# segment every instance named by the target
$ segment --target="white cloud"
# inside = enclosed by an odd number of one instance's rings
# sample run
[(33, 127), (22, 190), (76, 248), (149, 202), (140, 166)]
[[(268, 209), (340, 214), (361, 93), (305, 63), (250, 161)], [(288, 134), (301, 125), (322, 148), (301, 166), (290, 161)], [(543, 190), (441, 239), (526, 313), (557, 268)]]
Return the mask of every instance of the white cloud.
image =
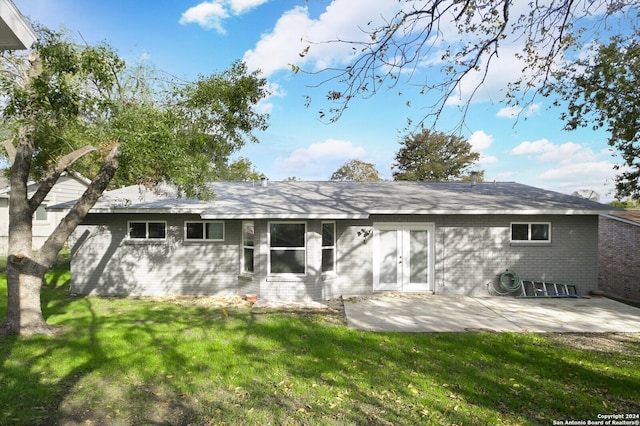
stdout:
[(224, 4), (221, 1), (215, 0), (213, 1), (206, 1), (188, 9), (188, 10), (183, 13), (179, 23), (184, 25), (186, 24), (195, 23), (206, 29), (214, 29), (223, 35), (226, 32), (222, 26), (222, 21), (230, 16)]
[(480, 151), (486, 149), (490, 147), (494, 140), (493, 136), (486, 133), (482, 130), (480, 130), (473, 133), (468, 140), (468, 141), (472, 146), (475, 151)]
[(516, 155), (537, 154), (551, 151), (554, 149), (554, 145), (550, 141), (546, 139), (542, 139), (533, 142), (527, 141), (523, 142), (512, 150), (512, 153)]
[(497, 114), (496, 115), (497, 117), (506, 118), (512, 119), (517, 117), (522, 111), (522, 107), (512, 106), (508, 106), (510, 107), (505, 107), (499, 110)]
[(179, 23), (184, 25), (194, 23), (208, 30), (213, 29), (224, 35), (226, 31), (223, 26), (223, 21), (231, 17), (245, 13), (265, 3), (270, 0), (211, 0), (209, 1), (204, 1), (197, 5), (190, 8), (182, 14)]
[(568, 142), (557, 146), (552, 144), (550, 149), (543, 153), (538, 158), (539, 160), (553, 162), (553, 161), (564, 162), (570, 162), (578, 160), (585, 160), (594, 158), (593, 152), (590, 149), (586, 148), (579, 144), (571, 142)]
[(583, 178), (588, 178), (588, 181), (596, 179), (596, 180), (600, 181), (604, 178), (611, 178), (613, 169), (611, 163), (607, 161), (600, 161), (598, 162), (583, 162), (563, 165), (563, 167), (551, 169), (541, 173), (538, 177), (544, 180), (576, 180), (576, 178), (581, 178), (579, 182), (583, 182)]
[(580, 144), (572, 142), (568, 142), (557, 146), (546, 139), (541, 139), (533, 142), (527, 141), (523, 142), (512, 150), (512, 154), (517, 155), (522, 155), (537, 154), (536, 158), (540, 161), (545, 162), (559, 162), (563, 164), (590, 161), (597, 159), (601, 155), (595, 153), (590, 149)]
[(492, 144), (494, 140), (493, 136), (486, 133), (482, 130), (473, 132), (468, 141), (471, 145), (473, 151), (480, 153), (480, 159), (478, 162), (479, 165), (485, 164), (496, 163), (500, 160), (495, 156), (485, 154), (483, 151), (489, 148)]
[(525, 115), (526, 117), (530, 117), (538, 114), (541, 107), (541, 103), (537, 103), (530, 105), (527, 109), (527, 111)]
[(362, 159), (366, 153), (364, 148), (353, 146), (352, 142), (332, 139), (327, 139), (326, 141), (312, 144), (307, 148), (300, 148), (291, 152), (287, 158), (276, 158), (275, 167), (280, 172), (288, 176), (295, 176), (301, 179), (308, 180), (327, 180), (333, 172), (345, 162), (357, 158)]
[[(500, 109), (496, 115), (498, 117), (512, 119), (514, 119), (521, 115), (524, 109), (518, 106), (509, 106)], [(530, 117), (537, 114), (539, 111), (542, 104), (539, 103), (529, 105), (524, 115), (526, 117)]]
[[(611, 189), (616, 173), (610, 154), (606, 149), (597, 153), (588, 147), (578, 143), (572, 142), (556, 145), (546, 139), (541, 139), (533, 142), (524, 141), (510, 152), (517, 156), (533, 156), (537, 162), (531, 164), (528, 170), (535, 173), (529, 179), (530, 183), (541, 187), (552, 188), (556, 190), (570, 194), (579, 189), (591, 189), (599, 193), (603, 202), (612, 198)], [(522, 170), (518, 174), (527, 174), (527, 170)]]
[(288, 11), (278, 19), (274, 29), (271, 33), (263, 35), (256, 45), (254, 49), (245, 52), (243, 59), (249, 68), (253, 70), (260, 69), (264, 75), (269, 76), (276, 71), (286, 68), (290, 64), (299, 64), (303, 61), (299, 54), (309, 44), (303, 42), (302, 36), (307, 29), (313, 25), (313, 21), (308, 16), (307, 9), (303, 7), (296, 7)]
[(247, 12), (263, 4), (268, 2), (270, 0), (230, 0), (230, 6), (234, 14), (235, 15), (239, 15)]
[[(398, 9), (398, 3), (385, 0), (333, 0), (322, 14), (316, 18), (312, 18), (307, 7), (297, 6), (287, 11), (279, 18), (272, 31), (263, 35), (254, 48), (245, 52), (244, 59), (250, 69), (261, 69), (266, 76), (287, 68), (291, 65), (299, 66), (308, 65), (314, 70), (324, 69), (332, 65), (340, 64), (353, 57), (352, 45), (345, 43), (330, 43), (335, 40), (364, 40), (367, 36), (362, 29), (373, 28), (382, 22), (382, 17), (392, 17)], [(309, 47), (305, 56), (299, 54)]]
[(565, 164), (561, 167), (556, 168), (545, 171), (538, 175), (540, 182), (539, 186), (544, 187), (552, 187), (556, 190), (570, 194), (580, 189), (586, 189), (593, 190), (599, 194), (601, 202), (606, 202), (611, 200), (614, 195), (612, 185), (615, 179), (616, 172), (613, 168), (613, 164), (608, 161), (596, 161), (592, 162), (578, 162), (569, 164)]

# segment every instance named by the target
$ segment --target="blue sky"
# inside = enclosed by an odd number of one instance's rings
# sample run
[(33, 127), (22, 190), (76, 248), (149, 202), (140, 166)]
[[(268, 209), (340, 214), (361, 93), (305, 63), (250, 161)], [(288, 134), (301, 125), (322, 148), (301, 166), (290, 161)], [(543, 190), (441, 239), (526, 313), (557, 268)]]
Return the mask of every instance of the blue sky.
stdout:
[[(331, 86), (312, 87), (321, 80), (318, 76), (291, 72), (289, 63), (311, 71), (346, 63), (351, 47), (338, 44), (313, 44), (309, 54), (303, 58), (299, 54), (309, 43), (336, 39), (356, 39), (364, 36), (357, 28), (392, 14), (398, 2), (389, 0), (110, 0), (13, 0), (24, 15), (53, 29), (65, 26), (77, 39), (81, 37), (89, 43), (107, 41), (128, 61), (147, 60), (159, 69), (188, 79), (226, 69), (235, 59), (244, 59), (251, 69), (261, 68), (274, 93), (259, 106), (270, 115), (270, 129), (256, 134), (262, 142), (245, 146), (237, 155), (249, 158), (258, 170), (274, 181), (293, 176), (301, 180), (327, 180), (340, 165), (355, 158), (373, 163), (384, 178), (391, 178), (391, 166), (408, 118), (419, 119), (430, 101), (411, 91), (411, 85), (401, 82), (404, 96), (398, 96), (397, 90), (382, 91), (370, 99), (356, 99), (336, 123), (328, 124), (319, 119), (318, 110), (328, 107), (322, 99)], [(516, 119), (512, 111), (500, 103), (505, 85), (520, 66), (512, 53), (519, 49), (517, 43), (506, 46), (470, 109), (463, 134), (483, 157), (476, 169), (485, 170), (485, 180), (513, 181), (566, 193), (581, 189), (595, 190), (605, 202), (613, 198), (616, 159), (606, 143), (606, 134), (588, 129), (571, 132), (562, 131), (563, 124), (558, 118), (561, 110), (550, 108), (550, 99), (540, 98)], [(453, 100), (445, 109), (437, 130), (448, 132), (460, 118), (460, 111)], [(305, 107), (305, 96), (311, 96), (311, 106)]]

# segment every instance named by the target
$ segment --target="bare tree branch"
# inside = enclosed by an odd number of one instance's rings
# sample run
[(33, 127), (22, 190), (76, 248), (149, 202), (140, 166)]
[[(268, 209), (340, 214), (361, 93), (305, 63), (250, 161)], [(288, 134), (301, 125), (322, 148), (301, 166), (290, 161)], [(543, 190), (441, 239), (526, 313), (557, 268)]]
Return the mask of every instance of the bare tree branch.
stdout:
[(120, 152), (120, 145), (116, 143), (112, 147), (109, 153), (103, 161), (100, 169), (83, 194), (51, 234), (42, 247), (39, 255), (42, 263), (48, 265), (52, 264), (58, 253), (73, 231), (80, 223), (95, 204), (106, 189), (116, 172), (119, 164), (118, 160), (118, 156)]
[[(335, 105), (319, 113), (331, 121), (337, 121), (355, 98), (368, 98), (383, 90), (398, 88), (402, 84), (418, 90), (421, 95), (427, 96), (426, 112), (417, 124), (422, 125), (429, 121), (434, 125), (454, 96), (458, 93), (462, 115), (459, 126), (463, 125), (470, 105), (476, 98), (481, 87), (485, 84), (495, 60), (505, 45), (523, 44), (523, 51), (515, 54), (524, 67), (520, 75), (514, 75), (505, 88), (505, 102), (510, 105), (528, 104), (552, 80), (554, 66), (570, 48), (580, 48), (580, 33), (587, 27), (595, 33), (593, 22), (605, 22), (608, 16), (630, 7), (639, 8), (639, 0), (535, 0), (527, 3), (508, 0), (439, 0), (421, 1), (405, 0), (398, 2), (402, 9), (378, 26), (363, 32), (364, 40), (346, 40), (338, 38), (325, 43), (339, 43), (351, 46), (355, 56), (346, 67), (335, 67), (308, 73), (329, 75), (316, 86), (332, 84), (326, 96)], [(420, 77), (422, 81), (409, 83), (415, 77)], [(583, 18), (585, 26), (578, 26)]]
[(14, 162), (16, 153), (16, 149), (11, 140), (4, 140), (3, 144), (8, 156), (9, 162), (11, 165)]
[(96, 151), (96, 148), (90, 145), (87, 145), (68, 154), (59, 159), (56, 165), (51, 168), (40, 184), (37, 191), (34, 194), (29, 201), (29, 203), (32, 213), (39, 207), (65, 170), (77, 161), (88, 154)]

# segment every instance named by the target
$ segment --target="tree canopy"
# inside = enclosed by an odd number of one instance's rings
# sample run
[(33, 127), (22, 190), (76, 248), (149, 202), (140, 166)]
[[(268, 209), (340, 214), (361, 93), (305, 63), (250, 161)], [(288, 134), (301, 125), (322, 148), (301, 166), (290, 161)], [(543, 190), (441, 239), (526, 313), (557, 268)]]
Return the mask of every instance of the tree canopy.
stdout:
[(609, 135), (608, 144), (617, 149), (624, 163), (616, 166), (621, 171), (616, 178), (616, 192), (618, 197), (640, 198), (640, 102), (640, 29), (630, 37), (613, 36), (608, 43), (596, 43), (588, 54), (573, 64), (556, 72), (556, 83), (548, 89), (547, 94), (558, 93), (568, 105), (567, 110), (561, 117), (566, 121), (566, 129), (573, 130), (579, 127), (605, 128)]
[(224, 171), (225, 179), (231, 181), (259, 181), (264, 175), (258, 172), (250, 160), (244, 157), (241, 157), (228, 164), (227, 171)]
[[(71, 233), (110, 184), (141, 184), (151, 187), (163, 182), (173, 185), (184, 195), (205, 198), (211, 195), (206, 183), (223, 177), (229, 172), (228, 161), (230, 155), (248, 142), (257, 141), (254, 131), (266, 129), (268, 116), (256, 112), (255, 105), (267, 95), (265, 80), (248, 71), (243, 63), (235, 62), (225, 71), (201, 77), (192, 82), (170, 79), (143, 66), (129, 67), (107, 43), (91, 46), (77, 44), (66, 35), (39, 27), (39, 39), (29, 53), (5, 53), (0, 58), (0, 92), (4, 101), (0, 108), (5, 153), (10, 165), (10, 194), (9, 253), (7, 267), (8, 310), (0, 331), (6, 333), (45, 333), (49, 330), (42, 317), (39, 296), (42, 278)], [(92, 180), (89, 187), (39, 250), (32, 248), (32, 216), (64, 171), (79, 171)], [(39, 189), (29, 198), (27, 192), (27, 182), (32, 179), (39, 182)]]
[(419, 133), (406, 135), (401, 142), (401, 146), (396, 155), (392, 173), (395, 180), (428, 181), (439, 181), (462, 180), (464, 174), (468, 174), (472, 165), (479, 160), (480, 154), (472, 151), (472, 147), (470, 143), (461, 137), (428, 130), (424, 130)]
[(151, 186), (160, 182), (173, 183), (188, 196), (207, 196), (204, 182), (219, 180), (230, 155), (248, 142), (258, 142), (253, 130), (266, 130), (268, 116), (256, 113), (253, 107), (267, 94), (265, 80), (258, 77), (258, 73), (249, 73), (243, 63), (235, 62), (225, 71), (201, 77), (192, 82), (176, 80), (145, 66), (129, 67), (108, 45), (80, 46), (63, 34), (40, 28), (40, 39), (28, 55), (12, 53), (3, 57), (0, 89), (8, 100), (2, 110), (4, 127), (15, 133), (20, 130), (31, 138), (33, 145), (29, 174), (38, 181), (50, 172), (51, 166), (71, 149), (86, 148), (91, 145), (91, 156), (83, 161), (75, 161), (65, 167), (90, 175), (96, 172), (95, 166), (114, 146), (118, 144), (118, 170), (114, 180), (119, 184), (145, 184)]
[(354, 159), (345, 163), (332, 174), (330, 180), (335, 181), (380, 181), (381, 180), (379, 173), (376, 169), (374, 164), (362, 161), (357, 159)]

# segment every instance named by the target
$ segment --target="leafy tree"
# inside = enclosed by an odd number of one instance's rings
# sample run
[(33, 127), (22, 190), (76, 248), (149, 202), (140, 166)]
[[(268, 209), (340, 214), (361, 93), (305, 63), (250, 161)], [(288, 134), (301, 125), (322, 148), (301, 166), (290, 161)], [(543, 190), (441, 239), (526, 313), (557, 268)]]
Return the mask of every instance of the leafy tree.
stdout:
[(240, 157), (228, 165), (224, 173), (226, 180), (235, 181), (259, 181), (264, 175), (258, 172), (248, 158)]
[[(228, 70), (188, 82), (152, 79), (137, 70), (131, 71), (108, 45), (79, 46), (63, 34), (39, 28), (39, 40), (28, 54), (6, 53), (0, 57), (0, 92), (3, 98), (1, 109), (3, 130), (8, 136), (4, 146), (11, 169), (9, 252), (7, 265), (8, 309), (0, 330), (3, 334), (30, 334), (51, 332), (41, 313), (40, 292), (42, 280), (69, 236), (113, 180), (143, 184), (152, 187), (161, 182), (172, 184), (186, 196), (206, 197), (210, 195), (205, 183), (220, 176), (220, 165), (227, 165), (229, 155), (249, 141), (257, 141), (252, 131), (266, 128), (266, 116), (256, 113), (253, 107), (266, 95), (264, 80), (249, 72), (243, 64), (237, 61)], [(65, 170), (92, 172), (90, 185), (38, 252), (32, 246), (32, 216)], [(39, 189), (29, 199), (26, 184), (31, 178), (40, 182)]]
[(355, 159), (344, 164), (332, 174), (330, 180), (335, 181), (378, 181), (382, 180), (379, 175), (378, 171), (376, 169), (374, 164), (365, 162), (357, 159)]
[(472, 174), (475, 173), (475, 181), (478, 182), (482, 182), (484, 181), (484, 177), (485, 171), (483, 170), (476, 170), (478, 171), (472, 170), (474, 171), (470, 171), (468, 174), (464, 174), (458, 179), (462, 182), (470, 182), (474, 179), (473, 178)]
[(393, 174), (394, 180), (429, 181), (447, 181), (460, 179), (480, 157), (479, 153), (473, 152), (471, 144), (459, 136), (449, 135), (439, 132), (434, 132), (424, 129), (421, 133), (406, 135), (401, 143), (401, 147), (396, 154)]
[(626, 209), (640, 209), (640, 200), (634, 199), (630, 199), (626, 200), (615, 200), (609, 203), (609, 205), (611, 205), (615, 207)]
[[(360, 97), (367, 98), (379, 92), (397, 89), (400, 94), (414, 86), (424, 95), (427, 113), (420, 121), (437, 121), (445, 107), (455, 98), (462, 107), (462, 126), (469, 105), (485, 82), (498, 56), (513, 55), (516, 46), (515, 58), (523, 67), (503, 89), (506, 103), (513, 105), (529, 103), (553, 78), (552, 72), (559, 59), (570, 57), (581, 48), (581, 43), (601, 38), (600, 33), (620, 33), (625, 27), (634, 26), (638, 20), (639, 0), (604, 0), (586, 1), (562, 0), (534, 1), (492, 0), (433, 0), (427, 1), (397, 0), (397, 12), (392, 16), (384, 16), (381, 25), (370, 24), (362, 28), (364, 38), (355, 40), (335, 39), (327, 42), (348, 44), (355, 55), (345, 66), (325, 69), (323, 84), (338, 83), (327, 91), (326, 97), (336, 105), (328, 111), (320, 111), (321, 115), (336, 121), (352, 100)], [(300, 54), (305, 57), (314, 46), (310, 45)], [(458, 95), (463, 85), (467, 89)]]
[(568, 104), (567, 112), (561, 116), (567, 122), (566, 129), (572, 130), (579, 127), (606, 128), (609, 134), (608, 144), (618, 150), (624, 162), (624, 167), (616, 166), (621, 172), (616, 178), (616, 194), (618, 198), (632, 197), (640, 199), (640, 102), (640, 31), (636, 31), (631, 37), (614, 36), (608, 44), (598, 44), (592, 51), (593, 55), (587, 55), (574, 64), (561, 70), (556, 73), (558, 83), (553, 85), (546, 94), (559, 93)]

